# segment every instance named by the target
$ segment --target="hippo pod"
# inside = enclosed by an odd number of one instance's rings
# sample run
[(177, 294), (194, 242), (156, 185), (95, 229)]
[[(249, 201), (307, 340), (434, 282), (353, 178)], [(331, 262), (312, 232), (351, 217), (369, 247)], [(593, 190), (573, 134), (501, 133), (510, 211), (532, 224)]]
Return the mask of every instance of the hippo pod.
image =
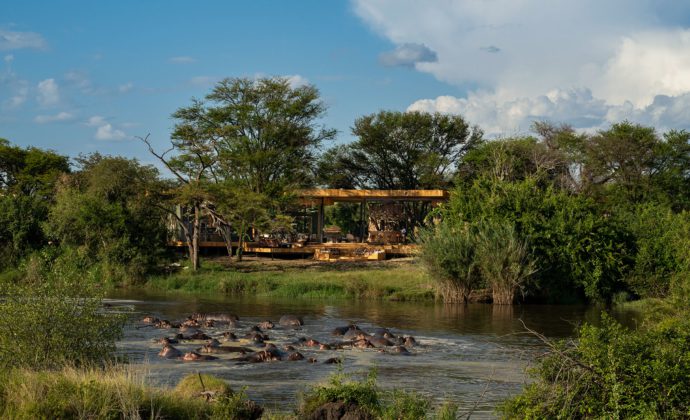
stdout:
[(279, 323), (282, 327), (291, 328), (298, 328), (304, 325), (302, 318), (292, 315), (284, 315), (279, 319)]
[(245, 347), (223, 346), (214, 346), (207, 344), (196, 350), (198, 353), (211, 354), (218, 354), (237, 353), (244, 354), (251, 353), (254, 351)]
[(169, 344), (165, 344), (161, 351), (158, 354), (159, 357), (170, 359), (182, 357), (182, 353), (176, 348)]
[(183, 361), (204, 361), (215, 360), (218, 358), (216, 357), (207, 355), (203, 355), (196, 352), (189, 352), (184, 354), (182, 358)]

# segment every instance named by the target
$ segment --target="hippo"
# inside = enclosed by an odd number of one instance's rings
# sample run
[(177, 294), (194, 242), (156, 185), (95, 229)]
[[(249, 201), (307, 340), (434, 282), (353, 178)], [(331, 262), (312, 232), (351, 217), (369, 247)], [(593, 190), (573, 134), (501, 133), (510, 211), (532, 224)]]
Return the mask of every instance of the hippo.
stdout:
[(347, 331), (351, 329), (360, 330), (358, 326), (352, 323), (348, 324), (350, 325), (339, 327), (337, 327), (332, 330), (331, 334), (335, 336), (343, 336)]
[(330, 358), (324, 361), (323, 363), (326, 364), (338, 364), (342, 363), (342, 360), (339, 358), (337, 358), (333, 357), (335, 358)]
[(281, 317), (279, 321), (279, 325), (290, 328), (296, 328), (300, 327), (305, 324), (304, 323), (302, 319), (302, 318), (292, 315), (285, 315)]
[(291, 345), (286, 345), (283, 347), (285, 351), (295, 351), (295, 347)]
[(367, 338), (366, 338), (373, 346), (378, 348), (382, 347), (391, 346), (395, 345), (392, 342), (385, 338), (377, 336), (371, 336)]
[(179, 340), (175, 338), (163, 337), (161, 338), (155, 339), (154, 342), (160, 344), (178, 344), (179, 342)]
[(171, 345), (169, 344), (165, 344), (161, 351), (158, 354), (158, 356), (169, 359), (176, 358), (182, 357), (182, 353), (177, 349)]
[(167, 320), (158, 320), (154, 325), (156, 328), (163, 329), (179, 328), (181, 324), (177, 323), (173, 323)]
[(321, 343), (319, 346), (319, 350), (330, 350), (332, 349), (330, 345), (329, 344)]
[(215, 313), (194, 313), (189, 317), (199, 322), (210, 320), (221, 323), (235, 323), (239, 321), (239, 317), (235, 314)]
[(160, 320), (160, 319), (155, 317), (151, 315), (146, 315), (142, 320), (143, 323), (148, 324), (155, 324), (161, 321)]
[(403, 355), (410, 355), (411, 353), (403, 346), (393, 346), (390, 351), (393, 353), (395, 353)]
[(263, 331), (259, 326), (255, 325), (255, 326), (250, 327), (249, 331), (252, 332), (257, 332), (262, 333)]
[(313, 357), (311, 357), (306, 360), (310, 363), (317, 363), (317, 359)]
[(359, 339), (352, 342), (353, 347), (362, 348), (374, 348), (374, 346), (368, 339), (364, 338), (363, 339)]
[(266, 320), (261, 322), (256, 326), (264, 330), (269, 329), (273, 329), (275, 325), (274, 324), (274, 323), (269, 320)]
[(206, 345), (213, 347), (220, 347), (221, 344), (220, 343), (217, 339), (213, 338), (214, 339), (207, 340)]
[(295, 352), (291, 352), (287, 357), (287, 360), (290, 361), (296, 361), (303, 360), (304, 358), (304, 356), (300, 353), (296, 351), (293, 351)]
[(187, 319), (181, 323), (181, 327), (190, 328), (197, 328), (201, 326), (201, 324), (197, 321), (195, 319), (189, 318)]
[(413, 347), (419, 345), (413, 336), (409, 336), (404, 338), (404, 345), (408, 347)]
[(182, 358), (183, 361), (204, 361), (215, 360), (218, 358), (216, 357), (207, 355), (203, 355), (196, 352), (189, 352), (184, 354)]
[(310, 338), (305, 341), (304, 340), (304, 345), (308, 347), (318, 347), (322, 344), (318, 341)]
[(232, 332), (224, 332), (223, 335), (224, 340), (227, 341), (237, 341), (238, 339), (236, 335)]
[(269, 361), (280, 361), (282, 358), (282, 354), (276, 349), (266, 349), (258, 352), (252, 353), (239, 358), (231, 359), (234, 361), (240, 361), (254, 363), (259, 363)]
[(189, 340), (209, 340), (212, 338), (211, 337), (202, 332), (199, 331), (189, 336), (185, 336), (184, 339)]
[(360, 339), (367, 336), (365, 332), (358, 328), (349, 328), (343, 335), (343, 339), (348, 340), (356, 339)]
[(396, 337), (395, 335), (391, 333), (388, 329), (384, 328), (380, 328), (374, 331), (374, 335), (377, 336), (385, 338), (389, 340), (395, 339)]
[(245, 339), (249, 339), (251, 341), (259, 343), (269, 340), (269, 339), (268, 335), (257, 332), (253, 331), (248, 333), (244, 336)]
[(253, 350), (243, 347), (219, 346), (211, 346), (207, 344), (196, 350), (198, 353), (211, 354), (234, 353), (239, 353), (244, 354), (253, 352)]

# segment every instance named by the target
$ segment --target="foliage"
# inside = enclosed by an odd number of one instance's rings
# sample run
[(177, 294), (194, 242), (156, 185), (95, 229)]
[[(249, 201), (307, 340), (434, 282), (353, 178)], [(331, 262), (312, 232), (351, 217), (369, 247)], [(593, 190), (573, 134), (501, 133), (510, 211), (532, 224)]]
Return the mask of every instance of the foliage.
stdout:
[(387, 398), (389, 400), (382, 411), (381, 419), (388, 420), (413, 420), (424, 419), (431, 408), (431, 403), (430, 399), (414, 392), (406, 392), (398, 390), (393, 390)]
[(326, 403), (333, 402), (338, 402), (351, 403), (359, 407), (372, 415), (379, 414), (381, 409), (381, 402), (379, 394), (379, 390), (376, 384), (376, 372), (371, 370), (364, 381), (354, 380), (341, 369), (331, 376), (327, 384), (314, 386), (308, 393), (303, 396), (300, 406), (300, 412), (303, 416), (307, 416), (317, 408)]
[(690, 389), (687, 385), (690, 381), (690, 322), (682, 311), (678, 315), (669, 317), (658, 323), (641, 329), (629, 330), (605, 315), (601, 327), (586, 325), (580, 329), (577, 342), (553, 344), (551, 353), (544, 358), (533, 372), (536, 381), (526, 387), (523, 393), (507, 401), (500, 409), (507, 418), (686, 418), (690, 410)]
[(534, 262), (529, 259), (527, 244), (519, 238), (513, 226), (506, 223), (498, 223), (484, 222), (479, 226), (477, 234), (477, 253), (476, 257), (484, 281), (492, 290), (493, 304), (512, 304), (515, 299), (515, 294), (518, 290), (523, 294), (527, 282), (536, 270)]
[(630, 238), (626, 231), (612, 219), (601, 214), (594, 202), (585, 197), (541, 185), (541, 179), (536, 176), (513, 182), (502, 181), (493, 177), (480, 177), (469, 185), (462, 185), (455, 190), (449, 202), (439, 212), (443, 225), (447, 225), (450, 232), (468, 226), (479, 226), (484, 223), (513, 226), (518, 239), (529, 244), (529, 260), (535, 262), (537, 271), (526, 293), (530, 295), (545, 295), (554, 298), (564, 289), (579, 290), (591, 300), (606, 300), (619, 288), (622, 277), (629, 264)]
[(165, 214), (161, 209), (157, 197), (150, 192), (160, 187), (157, 170), (149, 166), (142, 166), (136, 160), (91, 155), (80, 159), (82, 166), (80, 171), (62, 180), (57, 190), (55, 204), (51, 209), (46, 228), (50, 236), (65, 247), (79, 247), (95, 263), (99, 263), (104, 270), (103, 275), (109, 279), (127, 282), (143, 280), (144, 275), (152, 271), (164, 255), (167, 233), (164, 223)]
[(645, 203), (633, 207), (626, 211), (622, 211), (617, 217), (626, 222), (635, 240), (636, 249), (634, 267), (627, 277), (626, 281), (634, 293), (643, 298), (656, 297), (665, 297), (669, 294), (672, 280), (676, 276), (689, 272), (687, 265), (688, 260), (687, 251), (690, 247), (690, 214), (686, 212), (674, 213), (669, 206), (653, 203)]
[(48, 208), (53, 200), (53, 188), (58, 178), (64, 173), (70, 172), (67, 158), (56, 153), (35, 148), (24, 149), (12, 145), (4, 139), (0, 139), (0, 270), (14, 266), (24, 257), (45, 245), (47, 241), (41, 225), (48, 217)]
[(445, 302), (466, 302), (472, 290), (483, 285), (477, 257), (477, 242), (475, 233), (469, 224), (453, 226), (446, 222), (432, 228), (422, 230), (419, 236), (419, 242), (421, 246), (420, 259), (431, 275), (437, 282)]
[(45, 251), (32, 257), (28, 262), (24, 279), (16, 283), (7, 282), (0, 285), (0, 327), (5, 333), (0, 336), (0, 367), (56, 368), (65, 365), (83, 366), (96, 363), (101, 364), (113, 358), (115, 349), (115, 342), (121, 337), (124, 317), (104, 310), (101, 298), (102, 291), (98, 285), (97, 273), (89, 269), (82, 256), (72, 251), (56, 257)]

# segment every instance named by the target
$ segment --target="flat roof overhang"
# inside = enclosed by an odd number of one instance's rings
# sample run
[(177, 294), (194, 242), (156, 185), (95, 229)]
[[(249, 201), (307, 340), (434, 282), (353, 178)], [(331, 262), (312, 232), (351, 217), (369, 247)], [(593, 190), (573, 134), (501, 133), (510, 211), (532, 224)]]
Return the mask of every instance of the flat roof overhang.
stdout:
[(330, 205), (336, 202), (379, 202), (402, 201), (430, 201), (434, 202), (447, 201), (449, 197), (448, 191), (442, 190), (365, 190), (343, 189), (310, 189), (296, 191), (295, 193), (301, 203), (309, 205), (323, 202), (326, 205)]

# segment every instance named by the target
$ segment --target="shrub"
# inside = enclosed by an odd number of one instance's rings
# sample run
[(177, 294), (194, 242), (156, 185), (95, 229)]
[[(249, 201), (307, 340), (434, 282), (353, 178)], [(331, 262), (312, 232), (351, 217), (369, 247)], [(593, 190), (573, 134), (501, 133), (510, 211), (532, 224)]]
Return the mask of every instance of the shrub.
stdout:
[(481, 280), (479, 266), (476, 259), (477, 249), (476, 238), (469, 225), (452, 226), (444, 221), (435, 227), (421, 231), (419, 235), (419, 241), (421, 245), (420, 257), (422, 262), (436, 281), (446, 302), (466, 302), (472, 290), (480, 286)]
[(56, 368), (66, 364), (73, 365), (101, 364), (114, 357), (115, 343), (121, 336), (124, 316), (105, 311), (101, 299), (102, 293), (92, 272), (83, 269), (84, 265), (77, 254), (68, 254), (56, 258), (47, 251), (34, 256), (27, 264), (24, 278), (17, 282), (7, 282), (0, 284), (0, 327), (4, 333), (0, 335), (0, 367)]
[(502, 414), (510, 418), (686, 418), (690, 410), (690, 345), (690, 321), (687, 316), (687, 310), (642, 329), (629, 330), (605, 315), (600, 327), (586, 325), (579, 330), (579, 340), (571, 343), (562, 342), (553, 344), (551, 353), (543, 359), (533, 373), (537, 380), (526, 387), (523, 393), (509, 400), (500, 407)]
[(529, 260), (527, 244), (519, 238), (513, 226), (507, 223), (491, 223), (485, 222), (480, 226), (477, 239), (478, 245), (477, 260), (485, 282), (492, 288), (493, 304), (513, 304), (516, 291), (523, 291), (525, 283), (536, 270), (533, 261)]

